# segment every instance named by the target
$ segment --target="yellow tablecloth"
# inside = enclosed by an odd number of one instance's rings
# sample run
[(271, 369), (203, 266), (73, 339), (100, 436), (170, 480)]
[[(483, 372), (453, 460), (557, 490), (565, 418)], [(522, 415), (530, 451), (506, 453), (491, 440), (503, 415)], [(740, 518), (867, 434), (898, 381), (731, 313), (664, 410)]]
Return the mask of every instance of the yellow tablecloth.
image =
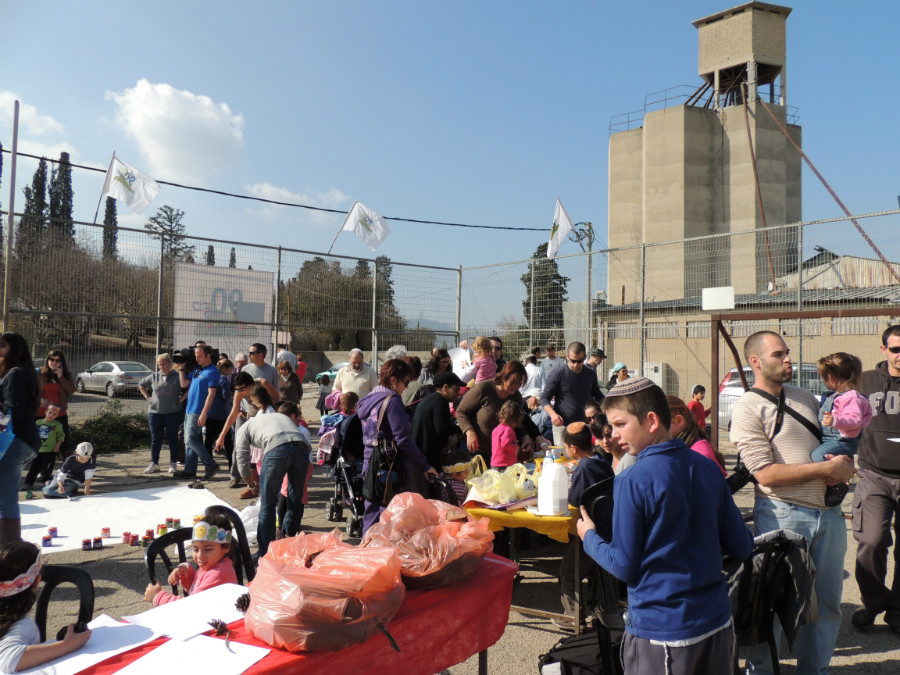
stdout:
[(475, 518), (487, 517), (490, 521), (490, 530), (499, 531), (507, 527), (512, 528), (525, 528), (547, 536), (557, 541), (567, 543), (571, 534), (575, 534), (575, 524), (579, 517), (579, 511), (569, 505), (569, 516), (538, 516), (530, 513), (525, 509), (521, 509), (510, 512), (484, 508), (471, 507), (466, 509), (469, 515)]

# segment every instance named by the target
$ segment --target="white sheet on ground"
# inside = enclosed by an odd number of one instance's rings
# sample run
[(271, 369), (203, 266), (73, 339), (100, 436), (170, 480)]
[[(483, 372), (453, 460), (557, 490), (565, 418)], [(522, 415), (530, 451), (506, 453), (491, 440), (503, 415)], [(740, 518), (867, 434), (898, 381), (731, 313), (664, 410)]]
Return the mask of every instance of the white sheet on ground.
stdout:
[(207, 672), (219, 675), (239, 675), (267, 655), (271, 649), (230, 641), (226, 647), (226, 640), (200, 635), (186, 641), (170, 640), (118, 671), (126, 675), (158, 675), (176, 668), (177, 672)]
[(83, 539), (99, 537), (103, 527), (110, 527), (111, 537), (104, 540), (104, 546), (120, 544), (123, 532), (127, 531), (143, 535), (148, 528), (156, 531), (157, 524), (164, 523), (167, 517), (180, 518), (182, 526), (190, 526), (194, 515), (201, 515), (208, 506), (216, 504), (230, 506), (207, 489), (190, 489), (183, 485), (81, 496), (75, 499), (43, 499), (20, 502), (22, 538), (40, 547), (49, 527), (57, 527), (58, 537), (53, 539), (52, 546), (42, 549), (43, 555), (81, 548)]

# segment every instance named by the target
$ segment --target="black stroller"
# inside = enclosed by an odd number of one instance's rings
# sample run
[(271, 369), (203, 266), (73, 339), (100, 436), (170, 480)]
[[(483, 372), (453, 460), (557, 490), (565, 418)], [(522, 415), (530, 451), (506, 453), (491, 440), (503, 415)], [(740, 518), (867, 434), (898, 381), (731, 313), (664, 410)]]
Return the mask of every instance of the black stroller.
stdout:
[(338, 438), (330, 456), (332, 461), (331, 474), (335, 489), (334, 496), (328, 500), (327, 519), (332, 522), (344, 521), (344, 508), (348, 508), (350, 512), (347, 533), (349, 537), (362, 537), (364, 502), (362, 494), (363, 486), (362, 465), (363, 455), (362, 426), (356, 414), (344, 419), (337, 428)]

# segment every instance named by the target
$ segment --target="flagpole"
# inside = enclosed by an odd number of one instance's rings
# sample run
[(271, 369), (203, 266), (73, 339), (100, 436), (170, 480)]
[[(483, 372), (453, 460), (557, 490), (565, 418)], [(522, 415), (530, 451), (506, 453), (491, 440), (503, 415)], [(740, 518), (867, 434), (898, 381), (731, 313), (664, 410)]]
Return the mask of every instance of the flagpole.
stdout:
[[(342, 222), (326, 254), (326, 255), (330, 254), (340, 234), (343, 230), (344, 225), (346, 222), (346, 215), (345, 218)], [(347, 215), (351, 212), (358, 202), (354, 202), (354, 203), (350, 210), (348, 210)]]
[(95, 215), (93, 220), (93, 224), (96, 225), (99, 211), (99, 207), (104, 195), (104, 189), (106, 185), (106, 181), (109, 175), (112, 170), (115, 159), (115, 153), (113, 151), (103, 188), (101, 188), (101, 194), (98, 200), (97, 206), (95, 210)]
[(14, 225), (17, 155), (19, 112), (20, 105), (19, 101), (15, 99), (14, 106), (11, 163), (10, 191), (6, 250), (4, 269), (4, 288), (2, 302), (2, 322), (4, 331), (9, 331), (9, 320), (10, 282)]

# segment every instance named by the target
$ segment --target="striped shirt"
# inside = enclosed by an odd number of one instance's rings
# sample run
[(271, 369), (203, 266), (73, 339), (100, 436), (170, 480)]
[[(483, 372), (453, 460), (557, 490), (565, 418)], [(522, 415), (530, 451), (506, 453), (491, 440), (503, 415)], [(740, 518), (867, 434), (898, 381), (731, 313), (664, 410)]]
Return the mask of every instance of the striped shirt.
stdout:
[[(818, 439), (798, 421), (785, 411), (782, 427), (778, 434), (769, 442), (775, 429), (777, 405), (752, 392), (746, 392), (737, 402), (733, 411), (730, 438), (737, 448), (744, 463), (750, 472), (754, 473), (773, 463), (786, 464), (807, 464), (811, 462), (810, 454), (819, 444)], [(767, 497), (775, 500), (817, 509), (824, 509), (825, 482), (816, 479), (795, 485), (766, 487), (756, 484), (755, 489), (756, 498)], [(818, 402), (810, 392), (790, 385), (784, 385), (785, 406), (793, 409), (818, 426)]]

